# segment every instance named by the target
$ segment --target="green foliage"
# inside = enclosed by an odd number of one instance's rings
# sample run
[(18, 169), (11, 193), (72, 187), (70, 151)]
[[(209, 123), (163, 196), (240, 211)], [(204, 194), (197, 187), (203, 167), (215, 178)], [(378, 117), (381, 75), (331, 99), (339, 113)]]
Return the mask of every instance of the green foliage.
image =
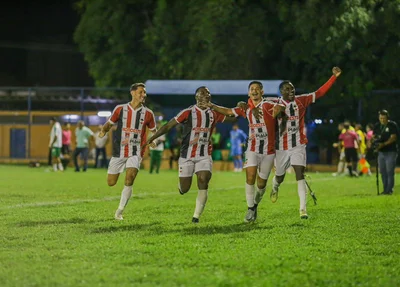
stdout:
[(327, 79), (333, 66), (340, 66), (343, 70), (342, 78), (335, 88), (336, 99), (341, 93), (356, 97), (365, 96), (371, 89), (383, 89), (398, 88), (397, 64), (400, 54), (399, 44), (400, 40), (400, 0), (387, 1), (375, 0), (343, 0), (269, 1), (229, 0), (213, 1), (191, 0), (185, 1), (161, 0), (155, 1), (121, 0), (112, 5), (106, 0), (93, 1), (82, 0), (79, 4), (82, 17), (75, 34), (75, 38), (84, 54), (97, 85), (126, 85), (134, 80), (158, 79), (289, 79), (306, 90), (314, 90)]
[(259, 206), (257, 223), (244, 225), (243, 220), (247, 208), (244, 193), (244, 173), (214, 172), (210, 185), (208, 202), (199, 224), (194, 226), (191, 221), (197, 194), (194, 181), (192, 190), (183, 196), (179, 195), (176, 187), (178, 171), (161, 171), (159, 175), (151, 175), (145, 170), (140, 171), (133, 188), (133, 196), (125, 210), (124, 221), (118, 222), (112, 219), (123, 187), (123, 176), (115, 187), (108, 188), (105, 178), (106, 170), (89, 169), (87, 173), (76, 173), (69, 169), (63, 173), (44, 172), (45, 168), (30, 169), (26, 167), (0, 166), (0, 214), (2, 221), (0, 228), (0, 286), (397, 286), (400, 280), (398, 207), (400, 203), (399, 195), (376, 197), (374, 177), (354, 179), (332, 177), (328, 174), (312, 174), (309, 182), (317, 195), (319, 204), (315, 206), (308, 202), (309, 220), (303, 221), (299, 219), (297, 187), (293, 174), (288, 174), (281, 187), (279, 200), (273, 205), (266, 195)]

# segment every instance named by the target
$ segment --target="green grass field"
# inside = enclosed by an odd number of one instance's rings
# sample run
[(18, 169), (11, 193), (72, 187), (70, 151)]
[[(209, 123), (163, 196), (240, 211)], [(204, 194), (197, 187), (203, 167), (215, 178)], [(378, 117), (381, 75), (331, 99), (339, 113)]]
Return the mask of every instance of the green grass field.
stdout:
[(332, 177), (328, 174), (310, 174), (313, 189), (318, 196), (318, 205), (314, 206), (312, 200), (308, 201), (309, 220), (299, 220), (297, 188), (293, 175), (288, 175), (280, 190), (279, 200), (273, 205), (268, 196), (260, 203), (257, 222), (250, 225), (243, 223), (246, 207), (244, 188), (245, 173), (215, 172), (211, 181), (207, 206), (198, 226), (191, 223), (197, 193), (195, 184), (187, 195), (181, 196), (177, 190), (177, 172), (163, 171), (157, 176), (141, 170), (134, 185), (134, 195), (124, 213), (124, 221), (118, 222), (113, 219), (123, 184), (122, 179), (115, 187), (109, 188), (106, 184), (106, 170), (90, 170), (86, 173), (75, 173), (70, 169), (63, 173), (46, 172), (46, 168), (34, 168), (2, 165), (0, 169), (0, 286), (298, 286), (400, 286), (400, 189), (392, 196), (376, 196), (376, 176), (356, 179)]

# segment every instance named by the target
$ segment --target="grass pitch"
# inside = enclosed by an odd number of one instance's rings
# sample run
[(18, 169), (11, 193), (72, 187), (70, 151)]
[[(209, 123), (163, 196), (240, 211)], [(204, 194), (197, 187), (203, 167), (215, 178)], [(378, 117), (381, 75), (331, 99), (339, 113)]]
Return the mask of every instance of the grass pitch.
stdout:
[[(133, 188), (134, 195), (124, 213), (124, 221), (118, 222), (112, 218), (118, 205), (123, 183), (123, 177), (116, 187), (109, 188), (106, 184), (106, 170), (90, 170), (86, 173), (75, 173), (70, 169), (63, 173), (45, 172), (47, 168), (34, 168), (0, 165), (0, 286), (398, 286), (400, 282), (400, 188), (391, 196), (376, 196), (376, 176), (354, 179), (341, 177), (336, 179), (329, 174), (311, 174), (311, 186), (319, 199), (316, 207), (310, 198), (308, 204), (309, 220), (299, 220), (297, 188), (293, 175), (288, 175), (281, 187), (278, 201), (273, 205), (267, 195), (260, 204), (256, 224), (243, 224), (246, 207), (244, 189), (245, 173), (215, 172), (210, 184), (208, 204), (198, 226), (191, 223), (197, 193), (195, 181), (189, 194), (182, 196), (177, 192), (177, 172), (163, 171), (158, 175), (151, 175), (145, 170), (140, 171)], [(270, 190), (270, 179), (267, 194)]]

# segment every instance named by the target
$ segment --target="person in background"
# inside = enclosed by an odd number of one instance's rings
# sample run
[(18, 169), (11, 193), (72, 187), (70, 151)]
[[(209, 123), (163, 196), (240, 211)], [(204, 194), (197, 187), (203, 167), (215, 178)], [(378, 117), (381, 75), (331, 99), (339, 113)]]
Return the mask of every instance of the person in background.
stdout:
[(350, 124), (345, 122), (344, 127), (346, 131), (346, 132), (340, 134), (339, 139), (341, 141), (341, 145), (343, 145), (345, 150), (345, 157), (349, 174), (352, 178), (353, 176), (357, 177), (358, 175), (357, 171), (356, 173), (358, 158), (357, 151), (357, 147), (359, 147), (359, 139), (357, 133), (354, 131), (350, 130)]
[(62, 136), (62, 141), (61, 156), (60, 156), (62, 164), (63, 164), (64, 170), (66, 170), (68, 165), (70, 161), (70, 159), (71, 147), (70, 149), (71, 139), (72, 133), (70, 127), (70, 123), (65, 122), (63, 125)]
[(51, 129), (49, 147), (51, 150), (52, 158), (53, 170), (56, 171), (58, 170), (63, 171), (64, 169), (60, 159), (62, 143), (62, 129), (60, 124), (55, 117), (52, 117), (50, 121)]
[(231, 150), (231, 156), (233, 157), (234, 165), (234, 172), (241, 172), (243, 168), (243, 162), (242, 158), (243, 152), (243, 145), (245, 142), (247, 138), (247, 136), (245, 132), (239, 128), (238, 124), (235, 123), (232, 128), (230, 132)]
[(94, 138), (93, 137), (93, 133), (87, 126), (86, 128), (85, 124), (82, 120), (78, 122), (78, 126), (75, 130), (76, 142), (76, 147), (73, 155), (75, 167), (75, 172), (79, 172), (80, 171), (80, 167), (78, 163), (78, 156), (81, 155), (81, 159), (82, 159), (84, 163), (83, 170), (85, 173), (87, 170), (88, 163), (89, 147), (89, 140)]
[[(164, 149), (164, 145), (166, 140), (166, 136), (162, 134), (159, 138), (154, 141), (157, 146), (153, 148), (154, 147), (150, 147), (150, 166), (149, 173), (152, 174), (154, 169), (157, 174), (159, 173), (160, 165), (161, 167), (162, 156)], [(157, 129), (158, 129), (162, 126), (162, 122), (160, 121), (158, 122), (157, 123)]]
[(213, 131), (212, 136), (211, 134), (211, 138), (213, 149), (214, 150), (219, 150), (221, 146), (220, 147), (221, 143), (221, 135), (218, 131), (216, 127)]
[(105, 147), (108, 142), (108, 134), (105, 134), (103, 138), (99, 137), (99, 135), (102, 129), (102, 125), (98, 125), (98, 129), (94, 135), (96, 151), (95, 154), (95, 163), (94, 168), (97, 168), (99, 165), (99, 157), (101, 154), (101, 160), (100, 167), (103, 168), (107, 168), (108, 164), (106, 152), (106, 147)]
[(377, 143), (376, 150), (378, 154), (378, 160), (379, 170), (381, 174), (384, 190), (380, 195), (392, 195), (394, 191), (395, 179), (395, 174), (396, 160), (398, 155), (397, 151), (397, 147), (398, 127), (396, 122), (389, 120), (389, 114), (387, 110), (380, 110), (379, 113), (379, 122), (375, 125), (373, 133), (374, 133), (373, 140)]

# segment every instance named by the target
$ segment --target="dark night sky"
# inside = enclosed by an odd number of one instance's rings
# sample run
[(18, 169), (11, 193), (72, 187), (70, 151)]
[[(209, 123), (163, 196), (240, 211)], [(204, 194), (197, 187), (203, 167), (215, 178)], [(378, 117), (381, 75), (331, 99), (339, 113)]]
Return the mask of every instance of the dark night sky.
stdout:
[(48, 1), (19, 1), (2, 3), (0, 11), (0, 86), (18, 85), (25, 86), (31, 85), (68, 86), (92, 86), (93, 82), (88, 75), (87, 65), (83, 60), (83, 55), (79, 53), (77, 46), (73, 40), (73, 32), (79, 21), (79, 17), (73, 7), (75, 1), (68, 0), (54, 2)]

